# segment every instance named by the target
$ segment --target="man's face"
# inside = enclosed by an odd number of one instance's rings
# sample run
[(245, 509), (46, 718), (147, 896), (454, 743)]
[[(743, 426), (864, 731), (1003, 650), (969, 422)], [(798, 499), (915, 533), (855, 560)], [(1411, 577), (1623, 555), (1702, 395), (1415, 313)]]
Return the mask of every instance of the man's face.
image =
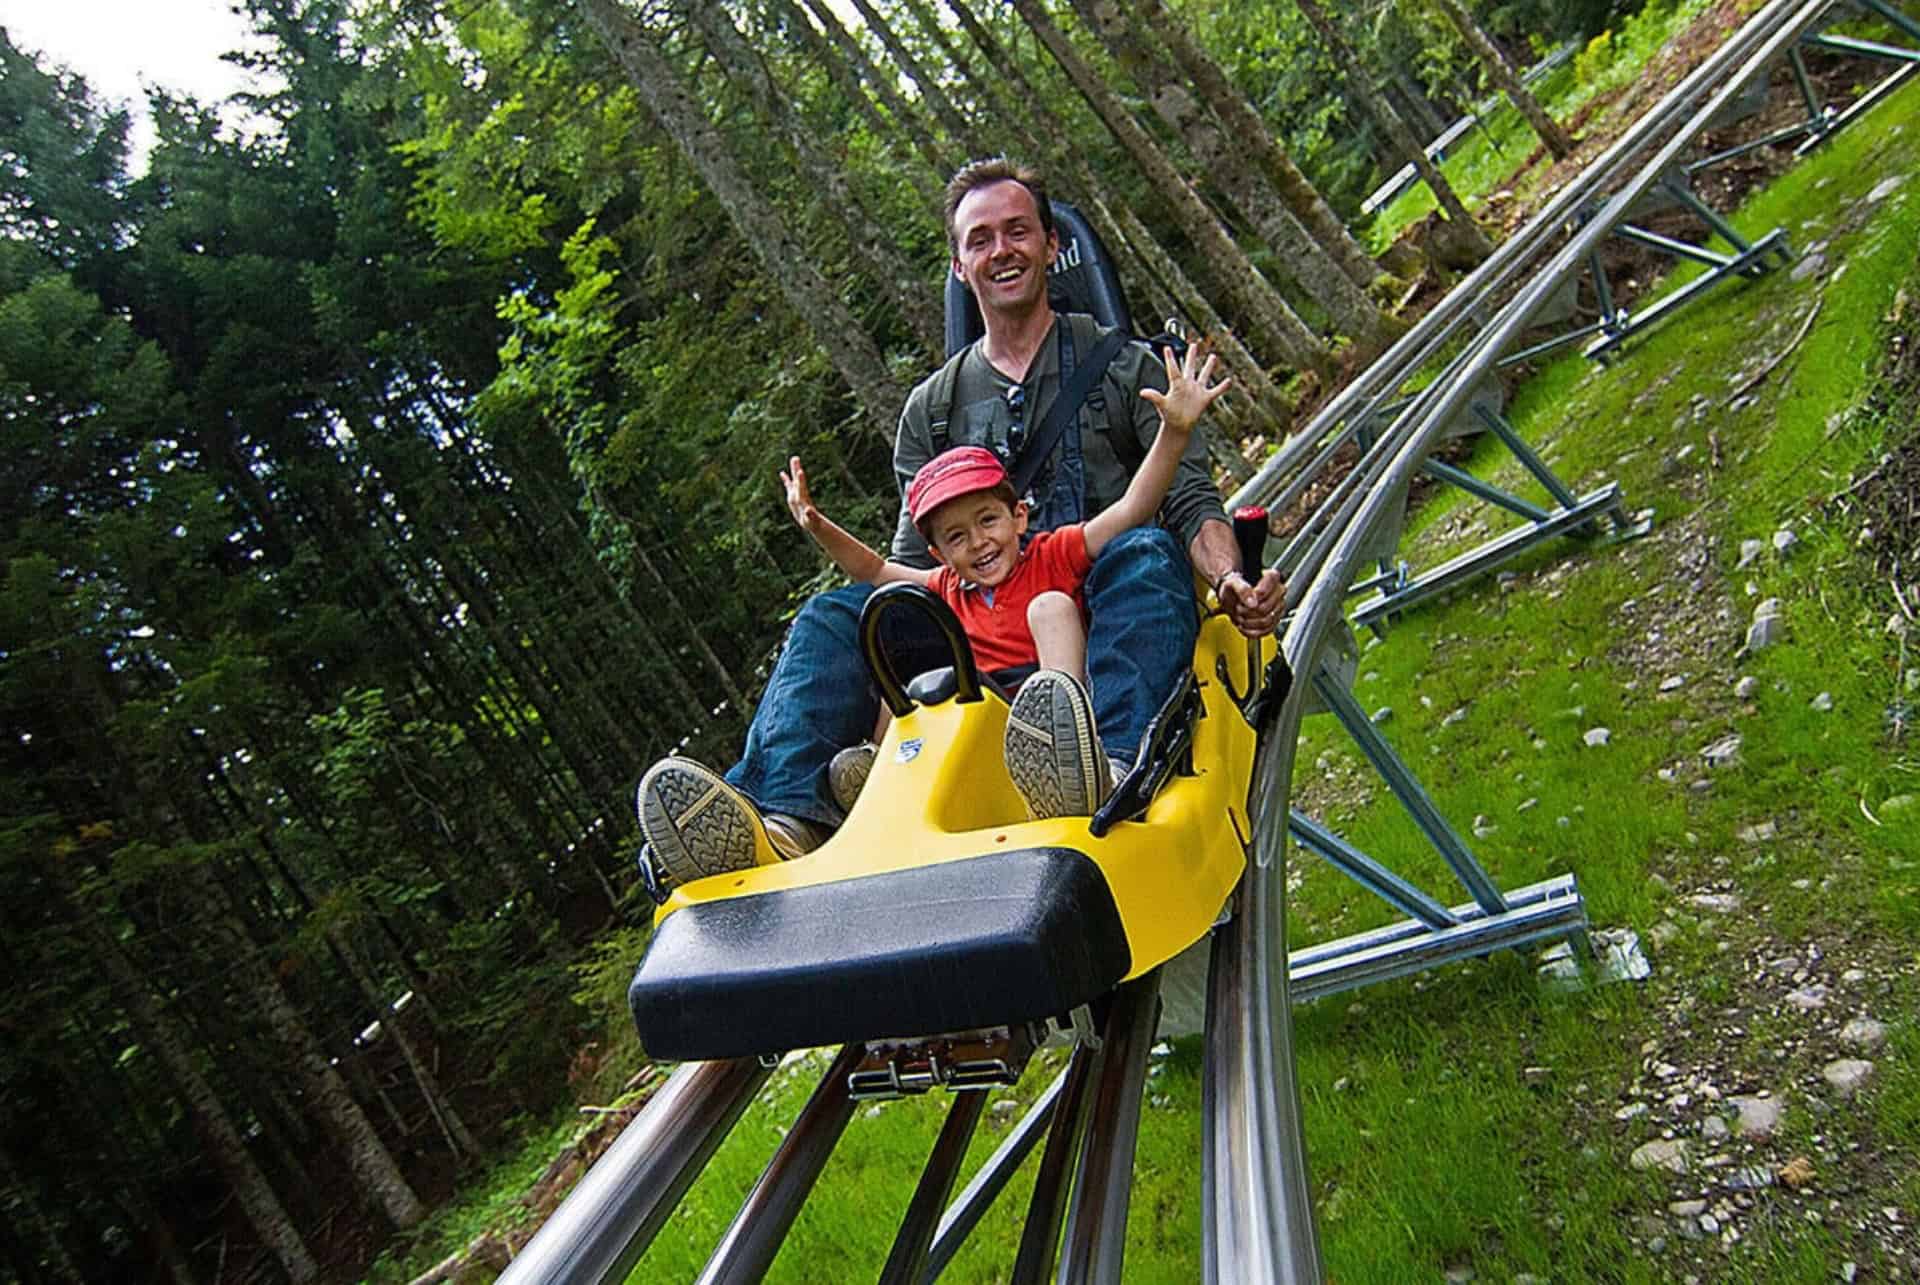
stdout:
[(1057, 237), (1043, 230), (1032, 191), (1018, 181), (1004, 180), (971, 190), (960, 202), (954, 214), (955, 249), (951, 270), (972, 290), (983, 312), (1019, 313), (1030, 310), (1045, 301), (1047, 269), (1057, 250)]
[(985, 588), (997, 587), (1011, 575), (1019, 557), (1019, 540), (1028, 528), (1028, 516), (1024, 502), (1009, 508), (1004, 499), (989, 492), (979, 492), (956, 497), (937, 506), (924, 524), (934, 553), (963, 579)]

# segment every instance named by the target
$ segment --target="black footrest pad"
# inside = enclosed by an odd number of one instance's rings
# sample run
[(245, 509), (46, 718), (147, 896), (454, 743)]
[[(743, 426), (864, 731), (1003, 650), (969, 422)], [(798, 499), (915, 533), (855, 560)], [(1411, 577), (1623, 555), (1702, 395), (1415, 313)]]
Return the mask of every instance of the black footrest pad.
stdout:
[(1096, 998), (1115, 986), (1130, 968), (1130, 950), (1106, 880), (1089, 857), (1069, 848), (1015, 850), (847, 880), (694, 904), (672, 913), (657, 929), (629, 989), (629, 999), (643, 1046), (655, 1057), (677, 1061), (728, 1058), (881, 1037), (926, 1035), (1049, 1017)]

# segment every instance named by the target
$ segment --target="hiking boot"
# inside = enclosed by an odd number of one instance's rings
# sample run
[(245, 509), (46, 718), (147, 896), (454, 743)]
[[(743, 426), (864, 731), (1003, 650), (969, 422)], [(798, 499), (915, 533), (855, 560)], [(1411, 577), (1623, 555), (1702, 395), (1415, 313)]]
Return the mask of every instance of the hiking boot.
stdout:
[(877, 758), (877, 746), (870, 741), (838, 751), (828, 766), (828, 780), (832, 796), (844, 813), (851, 811), (869, 776)]
[(795, 859), (818, 848), (833, 833), (830, 827), (807, 819), (778, 813), (766, 813), (763, 819), (766, 832), (775, 854), (782, 861)]
[(637, 807), (643, 838), (653, 854), (659, 874), (669, 886), (779, 860), (765, 824), (754, 804), (716, 773), (696, 761), (676, 756), (661, 760), (648, 770), (638, 786)]
[(1100, 746), (1089, 696), (1083, 685), (1070, 674), (1044, 669), (1027, 678), (1016, 694), (1009, 713), (1005, 737), (1006, 769), (1034, 819), (1068, 816), (1089, 816), (1107, 800), (1112, 788), (1111, 767)]

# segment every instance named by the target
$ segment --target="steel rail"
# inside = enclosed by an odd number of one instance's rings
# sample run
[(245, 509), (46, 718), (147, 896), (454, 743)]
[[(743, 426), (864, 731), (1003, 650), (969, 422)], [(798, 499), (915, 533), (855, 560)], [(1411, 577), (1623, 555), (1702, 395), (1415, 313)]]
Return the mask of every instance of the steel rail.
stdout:
[(850, 1093), (849, 1078), (860, 1063), (865, 1046), (854, 1042), (845, 1046), (824, 1073), (819, 1084), (774, 1153), (697, 1280), (697, 1285), (747, 1285), (762, 1280), (853, 1114), (855, 1103)]
[(1598, 215), (1577, 230), (1484, 329), (1438, 385), (1414, 422), (1397, 434), (1402, 442), (1384, 478), (1386, 485), (1369, 496), (1335, 548), (1323, 574), (1307, 589), (1294, 627), (1326, 627), (1350, 583), (1359, 552), (1372, 526), (1386, 518), (1392, 488), (1411, 476), (1450, 419), (1463, 409), (1479, 379), (1518, 337), (1564, 279), (1574, 271), (1643, 194), (1662, 181), (1679, 156), (1720, 109), (1735, 98), (1751, 78), (1797, 41), (1802, 31), (1830, 6), (1833, 0), (1774, 0), (1742, 30), (1761, 28), (1750, 52), (1740, 67), (1607, 202)]
[[(1491, 291), (1507, 282), (1640, 154), (1669, 130), (1675, 133), (1589, 223), (1576, 229), (1552, 258), (1456, 357), (1439, 383), (1397, 415), (1378, 445), (1387, 462), (1339, 500), (1325, 557), (1306, 556), (1311, 572), (1289, 586), (1289, 603), (1298, 605), (1281, 642), (1294, 673), (1311, 673), (1341, 611), (1364, 549), (1441, 431), (1511, 341), (1640, 194), (1655, 183), (1710, 117), (1827, 8), (1833, 0), (1772, 0), (1512, 237), (1283, 449), (1233, 497), (1236, 504), (1257, 501), (1353, 409), (1379, 397), (1440, 350)], [(1308, 684), (1296, 683), (1257, 755), (1253, 790), (1254, 848), (1230, 921), (1215, 932), (1207, 1018), (1207, 1062), (1203, 1091), (1203, 1279), (1209, 1282), (1316, 1282), (1323, 1279), (1295, 1078), (1284, 925), (1285, 868), (1290, 789), (1299, 724)], [(1699, 99), (1724, 79), (1703, 109), (1688, 115)]]
[(1160, 1012), (1158, 968), (1119, 989), (1106, 1025), (1104, 1056), (1091, 1110), (1095, 1126), (1089, 1130), (1078, 1165), (1057, 1276), (1060, 1285), (1120, 1285), (1133, 1169), (1148, 1058)]
[(888, 1257), (877, 1280), (877, 1285), (920, 1285), (927, 1272), (934, 1237), (988, 1098), (986, 1091), (967, 1091), (953, 1094), (946, 1119), (930, 1153)]
[(1732, 69), (1743, 64), (1771, 32), (1793, 0), (1773, 0), (1680, 81), (1655, 107), (1621, 133), (1590, 165), (1553, 195), (1548, 203), (1467, 276), (1404, 335), (1320, 410), (1302, 431), (1292, 436), (1234, 495), (1228, 507), (1271, 499), (1280, 480), (1289, 477), (1327, 431), (1383, 398), (1445, 346), (1488, 298), (1539, 252), (1540, 247), (1567, 226), (1654, 140), (1681, 120), (1686, 109)]
[(504, 1285), (612, 1285), (623, 1280), (768, 1076), (770, 1070), (753, 1058), (688, 1064), (677, 1069), (498, 1277)]
[[(1448, 340), (1485, 294), (1504, 285), (1530, 263), (1532, 255), (1656, 138), (1675, 129), (1684, 111), (1733, 65), (1745, 69), (1711, 98), (1716, 110), (1732, 99), (1765, 60), (1788, 48), (1812, 19), (1803, 19), (1806, 8), (1827, 8), (1834, 0), (1773, 0), (1568, 186), (1534, 217), (1349, 389), (1368, 383), (1367, 397), (1373, 405)], [(1327, 554), (1337, 545), (1351, 553), (1350, 533), (1366, 539), (1386, 516), (1394, 491), (1412, 471), (1401, 457), (1408, 449), (1429, 450), (1439, 425), (1449, 422), (1493, 364), (1479, 356), (1488, 336), (1484, 328), (1424, 392), (1402, 409), (1363, 459), (1362, 477), (1351, 486), (1337, 489), (1308, 522), (1321, 533), (1290, 569), (1289, 606), (1298, 606)], [(1659, 181), (1702, 126), (1698, 111), (1691, 126), (1680, 128), (1659, 152), (1660, 163), (1646, 167), (1592, 219), (1575, 231), (1545, 274), (1536, 274), (1521, 293), (1529, 302), (1521, 316), (1510, 303), (1495, 315), (1505, 320), (1502, 350), (1568, 276), (1567, 263), (1591, 251), (1647, 188)], [(1343, 393), (1235, 494), (1231, 503), (1257, 502), (1284, 468), (1343, 413)], [(1791, 12), (1802, 16), (1783, 39), (1779, 28)], [(1351, 497), (1364, 486), (1369, 498), (1358, 514)], [(1390, 455), (1392, 467), (1380, 465)]]
[(1286, 958), (1285, 907), (1285, 824), (1304, 685), (1294, 685), (1256, 759), (1254, 792), (1263, 809), (1231, 919), (1215, 929), (1209, 970), (1203, 1098), (1202, 1195), (1202, 1278), (1209, 1285), (1305, 1285), (1323, 1280), (1292, 1046), (1292, 1014)]

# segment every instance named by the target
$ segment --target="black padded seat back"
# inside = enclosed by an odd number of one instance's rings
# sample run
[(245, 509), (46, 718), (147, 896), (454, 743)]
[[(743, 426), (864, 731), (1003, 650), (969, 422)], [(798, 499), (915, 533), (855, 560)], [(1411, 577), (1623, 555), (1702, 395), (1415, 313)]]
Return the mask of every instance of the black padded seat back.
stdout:
[(1118, 984), (1131, 968), (1131, 949), (1107, 880), (1094, 860), (1071, 848), (1021, 849), (688, 905), (667, 916), (655, 930), (627, 995), (642, 1045), (655, 1058), (682, 1061), (754, 1056), (855, 1040), (932, 1035), (1046, 1018), (1095, 1000)]
[[(1129, 334), (1134, 333), (1127, 303), (1109, 254), (1090, 223), (1073, 205), (1054, 200), (1051, 204), (1060, 250), (1050, 271), (1048, 289), (1050, 302), (1056, 311), (1087, 313), (1103, 326), (1116, 327)], [(945, 289), (945, 340), (949, 357), (978, 338), (985, 332), (978, 307), (970, 289), (949, 271)]]

